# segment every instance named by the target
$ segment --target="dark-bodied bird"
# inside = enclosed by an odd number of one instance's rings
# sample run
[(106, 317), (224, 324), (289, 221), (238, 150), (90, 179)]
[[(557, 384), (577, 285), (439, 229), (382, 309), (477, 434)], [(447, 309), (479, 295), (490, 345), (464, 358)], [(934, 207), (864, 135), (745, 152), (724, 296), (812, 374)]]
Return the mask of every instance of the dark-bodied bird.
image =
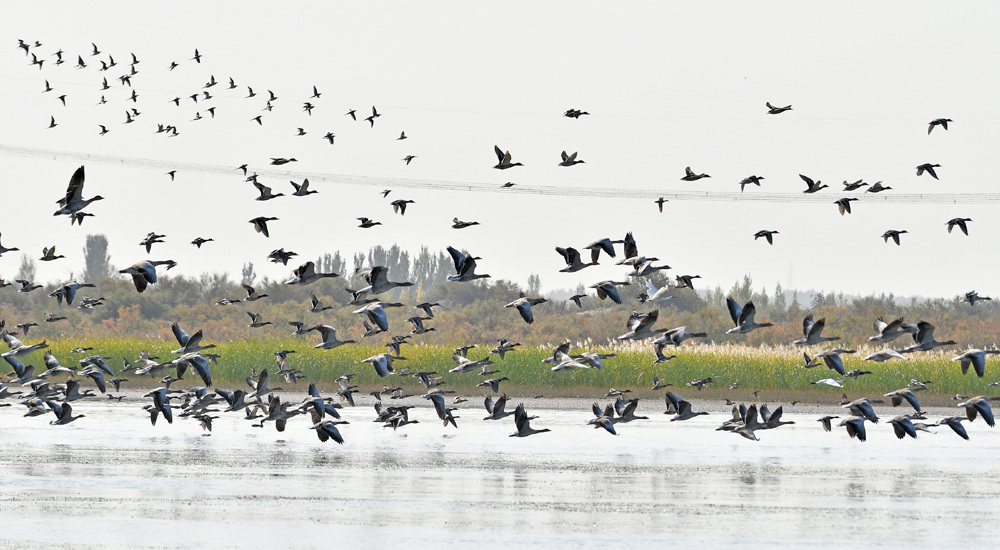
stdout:
[(882, 236), (886, 244), (891, 237), (897, 246), (900, 245), (900, 235), (909, 232), (906, 230), (887, 230)]
[(743, 179), (739, 184), (741, 188), (741, 192), (743, 192), (746, 186), (746, 185), (753, 184), (760, 187), (760, 181), (766, 178), (758, 176), (752, 175)]
[(760, 238), (764, 238), (767, 240), (768, 244), (773, 245), (773, 239), (772, 235), (780, 232), (773, 230), (760, 230), (754, 234), (754, 239), (756, 240)]
[(788, 110), (792, 110), (792, 106), (790, 105), (785, 106), (781, 107), (776, 107), (772, 105), (768, 102), (766, 102), (766, 106), (768, 110), (768, 114), (779, 114)]
[(253, 219), (252, 219), (247, 222), (252, 224), (256, 232), (261, 233), (266, 237), (269, 237), (267, 223), (271, 221), (276, 221), (279, 219), (276, 217), (258, 217)]
[(685, 176), (679, 179), (686, 181), (696, 181), (703, 178), (710, 178), (711, 176), (706, 173), (697, 174), (689, 167), (685, 167)]
[(498, 164), (492, 168), (503, 170), (516, 166), (523, 166), (522, 163), (511, 163), (511, 156), (509, 151), (504, 152), (495, 144), (495, 153), (498, 159)]
[(856, 198), (842, 198), (834, 202), (838, 205), (840, 214), (842, 215), (851, 213), (851, 207), (850, 202), (859, 200)]
[(134, 285), (137, 291), (141, 293), (146, 289), (148, 284), (153, 284), (157, 282), (156, 266), (166, 265), (168, 270), (176, 266), (176, 262), (172, 260), (156, 261), (145, 260), (132, 265), (125, 269), (119, 271), (119, 273), (132, 275)]
[(819, 180), (815, 181), (811, 178), (805, 175), (799, 174), (800, 178), (806, 183), (807, 189), (803, 193), (811, 194), (828, 187), (826, 184), (822, 184)]
[(925, 172), (932, 176), (935, 180), (939, 179), (934, 169), (939, 167), (942, 165), (936, 164), (925, 163), (920, 165), (916, 167), (917, 172), (917, 176), (921, 175)]
[(944, 130), (948, 130), (948, 123), (953, 121), (952, 119), (942, 118), (933, 119), (929, 124), (927, 131), (928, 135), (933, 131), (934, 127), (940, 125)]
[(947, 228), (949, 233), (951, 233), (954, 227), (958, 226), (965, 235), (968, 236), (967, 222), (971, 222), (973, 220), (970, 218), (954, 218), (946, 222)]

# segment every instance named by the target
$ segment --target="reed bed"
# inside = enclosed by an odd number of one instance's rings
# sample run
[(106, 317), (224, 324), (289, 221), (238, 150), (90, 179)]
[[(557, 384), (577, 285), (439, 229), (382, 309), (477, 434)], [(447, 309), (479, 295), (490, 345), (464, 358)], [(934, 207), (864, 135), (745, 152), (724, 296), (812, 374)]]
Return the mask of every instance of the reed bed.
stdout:
[[(396, 361), (397, 370), (435, 372), (444, 378), (445, 388), (474, 393), (482, 391), (474, 385), (487, 378), (507, 376), (503, 390), (574, 396), (578, 391), (611, 388), (642, 390), (651, 388), (654, 375), (680, 388), (693, 379), (711, 377), (714, 382), (705, 388), (722, 390), (737, 382), (744, 391), (763, 390), (800, 393), (806, 396), (838, 396), (842, 393), (873, 395), (904, 387), (912, 380), (931, 381), (929, 395), (976, 395), (988, 392), (988, 383), (996, 379), (993, 362), (987, 363), (987, 376), (981, 379), (972, 372), (962, 376), (959, 364), (950, 360), (956, 352), (933, 352), (909, 355), (910, 361), (893, 361), (880, 364), (861, 360), (874, 349), (860, 348), (855, 355), (843, 355), (846, 370), (859, 369), (873, 372), (855, 379), (842, 377), (824, 366), (804, 370), (802, 350), (791, 347), (756, 347), (720, 344), (690, 345), (664, 350), (678, 356), (666, 364), (652, 365), (653, 355), (649, 342), (597, 347), (589, 342), (575, 342), (570, 353), (593, 351), (617, 355), (604, 361), (605, 368), (554, 372), (542, 360), (551, 355), (552, 346), (519, 346), (502, 360), (496, 355), (490, 355), (500, 373), (486, 377), (471, 373), (448, 373), (455, 365), (451, 358), (454, 349), (440, 345), (408, 345), (403, 348), (404, 361)], [(335, 378), (347, 373), (355, 373), (354, 383), (365, 389), (381, 389), (383, 385), (402, 386), (412, 393), (422, 391), (415, 378), (399, 377), (380, 378), (362, 359), (388, 351), (384, 346), (365, 343), (346, 345), (333, 350), (318, 350), (299, 337), (221, 342), (212, 351), (222, 355), (212, 370), (216, 386), (240, 385), (253, 369), (276, 371), (274, 351), (297, 350), (288, 356), (290, 366), (303, 372), (306, 382), (314, 382), (325, 388), (333, 387)], [(63, 341), (52, 344), (50, 350), (65, 366), (92, 353), (112, 357), (111, 365), (116, 371), (122, 368), (124, 357), (134, 360), (145, 349), (165, 362), (177, 357), (169, 353), (175, 343), (155, 340), (104, 338), (76, 344), (95, 348), (83, 354), (70, 354), (71, 346)], [(468, 352), (471, 359), (482, 359), (494, 345), (486, 343)], [(844, 380), (844, 389), (812, 384), (824, 377)], [(132, 374), (130, 382), (137, 386), (155, 386), (156, 380), (141, 380)], [(41, 364), (40, 357), (31, 356), (32, 362)]]

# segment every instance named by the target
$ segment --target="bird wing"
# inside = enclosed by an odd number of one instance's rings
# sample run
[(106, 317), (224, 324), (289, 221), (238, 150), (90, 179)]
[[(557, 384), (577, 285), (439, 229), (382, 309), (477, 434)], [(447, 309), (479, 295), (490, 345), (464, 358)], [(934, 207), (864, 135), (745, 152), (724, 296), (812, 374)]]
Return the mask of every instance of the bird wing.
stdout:
[(738, 326), (740, 325), (740, 320), (742, 316), (742, 309), (740, 305), (731, 297), (727, 297), (726, 304), (733, 322)]
[(82, 195), (85, 178), (85, 173), (84, 166), (81, 166), (75, 171), (68, 184), (66, 195), (64, 200), (68, 203), (82, 199)]

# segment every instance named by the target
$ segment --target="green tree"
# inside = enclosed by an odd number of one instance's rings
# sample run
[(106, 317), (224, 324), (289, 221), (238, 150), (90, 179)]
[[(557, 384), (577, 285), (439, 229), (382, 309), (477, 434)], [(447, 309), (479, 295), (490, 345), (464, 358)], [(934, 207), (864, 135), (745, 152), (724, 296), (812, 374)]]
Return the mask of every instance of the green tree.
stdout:
[(106, 236), (102, 234), (92, 234), (86, 236), (85, 247), (83, 250), (85, 264), (82, 276), (83, 282), (91, 282), (95, 283), (101, 279), (113, 277), (114, 269), (110, 262), (111, 259), (108, 253), (108, 240)]

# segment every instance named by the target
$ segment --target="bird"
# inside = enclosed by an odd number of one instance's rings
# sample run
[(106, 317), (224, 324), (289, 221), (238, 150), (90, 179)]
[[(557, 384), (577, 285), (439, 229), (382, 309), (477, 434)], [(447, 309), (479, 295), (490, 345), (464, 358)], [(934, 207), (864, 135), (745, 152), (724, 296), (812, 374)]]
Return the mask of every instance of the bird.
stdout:
[(159, 235), (154, 232), (150, 232), (139, 244), (145, 247), (147, 254), (151, 253), (151, 248), (153, 244), (166, 242), (161, 239), (167, 235)]
[(968, 302), (971, 306), (975, 305), (976, 301), (987, 300), (991, 302), (992, 298), (984, 296), (979, 296), (977, 292), (974, 290), (966, 293), (963, 302)]
[(408, 204), (416, 202), (412, 200), (397, 199), (390, 204), (393, 206), (394, 213), (398, 213), (405, 216), (406, 206)]
[(728, 334), (746, 334), (759, 328), (773, 326), (771, 322), (759, 323), (755, 322), (755, 307), (752, 301), (748, 302), (742, 307), (731, 297), (727, 297), (727, 307), (735, 327), (727, 331)]
[(381, 222), (374, 221), (366, 217), (355, 218), (361, 222), (358, 227), (365, 228), (369, 228), (373, 227), (377, 225), (381, 225)]
[(55, 120), (54, 116), (51, 116), (50, 119), (50, 123), (48, 127), (49, 129), (54, 128), (58, 125)]
[(51, 247), (43, 247), (43, 254), (39, 261), (53, 261), (57, 259), (66, 258), (62, 255), (56, 255), (56, 248), (54, 245)]
[(279, 219), (276, 217), (265, 217), (261, 216), (252, 219), (247, 222), (253, 224), (254, 230), (259, 233), (262, 233), (265, 237), (269, 237), (269, 233), (267, 223), (271, 221), (276, 221)]
[(866, 356), (863, 360), (868, 361), (883, 362), (893, 359), (909, 360), (906, 357), (895, 350), (891, 349), (885, 349)]
[(811, 178), (805, 175), (799, 174), (799, 177), (807, 184), (807, 189), (803, 193), (811, 194), (828, 187), (827, 185), (823, 184), (819, 181), (815, 181)]
[(940, 125), (944, 130), (948, 130), (948, 123), (953, 121), (951, 119), (943, 118), (938, 118), (933, 120), (929, 123), (927, 133), (930, 134), (934, 128), (936, 126)]
[(585, 115), (589, 115), (591, 113), (577, 109), (571, 109), (566, 110), (562, 115), (569, 118), (579, 119), (580, 116)]
[(865, 192), (878, 193), (887, 190), (892, 189), (892, 187), (882, 185), (881, 181), (879, 181), (869, 187)]
[(912, 390), (908, 388), (904, 388), (884, 394), (883, 397), (891, 397), (891, 403), (894, 408), (905, 400), (912, 406), (917, 413), (921, 412), (920, 405), (915, 395), (915, 391), (919, 391), (923, 388), (919, 388), (916, 390)]
[(852, 183), (849, 183), (845, 180), (843, 183), (845, 192), (849, 192), (854, 191), (862, 187), (870, 185), (862, 182), (864, 180), (858, 180)]
[(139, 293), (145, 292), (148, 284), (152, 284), (157, 282), (156, 268), (161, 265), (165, 265), (167, 270), (171, 269), (177, 265), (175, 261), (171, 260), (154, 261), (144, 260), (124, 269), (120, 270), (119, 273), (131, 275), (133, 279), (134, 286)]
[(516, 166), (523, 166), (522, 163), (511, 163), (511, 156), (509, 151), (503, 152), (499, 147), (495, 145), (495, 153), (498, 159), (498, 164), (493, 167), (496, 169), (504, 170)]
[(654, 201), (658, 206), (659, 212), (662, 213), (663, 211), (663, 205), (665, 202), (669, 202), (668, 200), (663, 197), (659, 197), (656, 201)]
[(319, 349), (334, 349), (342, 345), (353, 343), (356, 341), (352, 340), (346, 340), (342, 341), (337, 339), (337, 329), (328, 325), (318, 325), (309, 329), (309, 331), (319, 331), (323, 339), (322, 342), (312, 347)]
[(823, 337), (821, 334), (825, 326), (825, 317), (819, 320), (814, 322), (812, 314), (808, 314), (803, 321), (803, 338), (794, 341), (793, 344), (798, 345), (812, 345), (823, 342), (830, 341), (840, 340), (840, 337)]
[(828, 368), (835, 371), (842, 376), (846, 375), (846, 370), (844, 367), (843, 361), (840, 356), (845, 353), (850, 354), (854, 354), (856, 350), (847, 350), (838, 348), (838, 349), (825, 351), (816, 355), (817, 358), (822, 358)]
[(915, 334), (918, 330), (918, 326), (904, 323), (902, 316), (889, 323), (884, 322), (882, 317), (878, 317), (873, 324), (874, 329), (877, 333), (876, 335), (868, 338), (867, 341), (885, 343), (892, 341), (906, 333)]
[(766, 106), (768, 110), (768, 114), (779, 114), (788, 110), (792, 110), (792, 106), (790, 105), (785, 106), (781, 107), (776, 107), (772, 105), (768, 102), (766, 102)]
[(283, 165), (291, 162), (295, 162), (298, 160), (294, 158), (288, 158), (280, 157), (276, 158), (272, 157), (270, 164), (273, 165)]
[(552, 431), (548, 428), (536, 429), (530, 427), (530, 420), (537, 418), (535, 417), (530, 417), (526, 412), (523, 404), (518, 404), (514, 411), (516, 431), (509, 436), (512, 437), (526, 437), (532, 435)]
[(941, 342), (935, 340), (933, 334), (935, 326), (928, 322), (922, 321), (917, 324), (918, 328), (918, 332), (914, 336), (914, 344), (900, 351), (906, 353), (917, 351), (928, 351), (937, 347), (957, 344), (952, 340)]
[(967, 374), (970, 365), (974, 368), (975, 372), (980, 379), (985, 375), (986, 357), (989, 354), (999, 354), (1000, 350), (983, 350), (972, 348), (953, 358), (952, 361), (960, 361), (961, 369), (963, 375)]
[(909, 232), (906, 230), (888, 230), (883, 233), (882, 237), (886, 243), (891, 237), (897, 246), (901, 245), (900, 244), (900, 235)]
[(839, 418), (839, 416), (825, 416), (816, 420), (821, 422), (823, 429), (828, 432), (832, 431), (831, 420)]
[(780, 232), (773, 230), (760, 230), (754, 234), (754, 239), (756, 240), (760, 238), (764, 238), (767, 240), (768, 244), (773, 245), (773, 239), (772, 235)]
[(198, 237), (194, 240), (190, 242), (200, 249), (201, 245), (215, 240), (212, 238), (206, 238)]
[(471, 226), (481, 224), (477, 221), (470, 221), (472, 222), (462, 221), (457, 217), (453, 219), (453, 223), (452, 228), (457, 229), (463, 229)]
[(446, 277), (448, 281), (457, 282), (465, 282), (477, 279), (491, 277), (487, 274), (476, 274), (475, 270), (477, 266), (476, 261), (482, 258), (464, 254), (453, 247), (449, 246), (447, 250), (451, 256), (456, 270), (456, 275)]
[(93, 288), (97, 285), (90, 283), (79, 283), (75, 282), (65, 283), (48, 295), (51, 297), (57, 297), (57, 303), (61, 303), (64, 298), (67, 304), (71, 306), (77, 291), (81, 288)]
[(949, 233), (951, 233), (954, 227), (958, 226), (965, 235), (968, 236), (967, 222), (971, 222), (973, 220), (970, 218), (954, 218), (946, 222), (947, 228)]
[(995, 426), (993, 414), (987, 398), (981, 396), (977, 396), (958, 404), (957, 407), (964, 407), (966, 410), (967, 417), (970, 422), (975, 420), (978, 413), (990, 428)]
[(98, 194), (89, 199), (84, 199), (82, 195), (85, 181), (85, 170), (84, 166), (80, 166), (73, 174), (68, 185), (65, 197), (56, 202), (62, 207), (53, 214), (56, 215), (71, 215), (89, 206), (92, 202), (105, 199)]
[(842, 198), (834, 202), (838, 205), (839, 212), (842, 215), (851, 213), (851, 207), (850, 202), (859, 200), (856, 198)]
[(670, 329), (652, 329), (652, 326), (657, 322), (659, 314), (659, 309), (643, 314), (634, 311), (627, 321), (626, 326), (628, 330), (625, 334), (618, 336), (618, 340), (639, 340), (658, 337), (661, 334), (668, 331)]
[(537, 305), (547, 302), (546, 298), (530, 298), (525, 296), (522, 291), (519, 298), (505, 305), (504, 307), (512, 307), (516, 308), (526, 323), (531, 324), (535, 321), (531, 307)]
[(57, 419), (49, 422), (52, 425), (63, 425), (68, 424), (80, 418), (82, 418), (86, 415), (79, 415), (73, 416), (72, 411), (72, 406), (68, 403), (62, 403), (58, 408), (54, 408), (53, 411), (56, 415)]
[(404, 161), (408, 166), (412, 160), (418, 157), (415, 156), (417, 155), (407, 155), (400, 160)]
[(340, 275), (334, 272), (326, 273), (317, 273), (315, 270), (315, 263), (311, 261), (303, 264), (293, 271), (294, 278), (284, 283), (288, 285), (299, 284), (309, 284), (314, 282), (323, 278), (328, 278), (339, 277)]
[(851, 417), (841, 421), (837, 426), (845, 427), (849, 435), (852, 439), (856, 437), (859, 441), (863, 442), (866, 441), (866, 432), (864, 424), (865, 418), (861, 417)]
[(710, 178), (711, 176), (706, 173), (697, 174), (693, 172), (690, 167), (685, 167), (685, 176), (679, 179), (686, 181), (696, 181), (703, 178)]
[(935, 180), (939, 179), (934, 169), (939, 167), (942, 165), (936, 164), (925, 163), (916, 167), (917, 172), (917, 176), (921, 175), (925, 172), (932, 176)]
[(575, 272), (594, 265), (598, 265), (596, 260), (588, 263), (582, 263), (580, 253), (574, 248), (570, 247), (568, 248), (556, 247), (555, 249), (563, 258), (567, 266), (560, 270), (560, 272), (568, 273)]
[(566, 167), (576, 165), (574, 164), (584, 163), (584, 160), (577, 160), (577, 151), (570, 155), (569, 156), (565, 150), (561, 152), (561, 162), (557, 165)]

